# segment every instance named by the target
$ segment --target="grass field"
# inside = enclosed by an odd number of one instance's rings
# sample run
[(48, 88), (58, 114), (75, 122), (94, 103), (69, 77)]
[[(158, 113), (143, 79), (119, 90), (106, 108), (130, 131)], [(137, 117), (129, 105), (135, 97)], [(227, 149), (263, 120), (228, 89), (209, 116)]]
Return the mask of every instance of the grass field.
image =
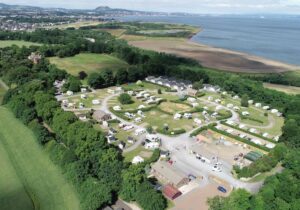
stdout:
[(20, 47), (24, 46), (27, 47), (33, 45), (41, 45), (37, 43), (23, 41), (11, 40), (1, 40), (0, 43), (0, 48), (9, 47), (9, 46), (16, 45)]
[(1, 165), (0, 182), (0, 192), (1, 198), (0, 209), (33, 209), (50, 210), (80, 209), (80, 205), (75, 190), (64, 178), (61, 172), (51, 161), (45, 152), (37, 143), (33, 133), (20, 122), (14, 116), (7, 108), (0, 107), (0, 114), (1, 118), (0, 123), (0, 158)]
[(50, 58), (50, 62), (53, 64), (57, 65), (59, 68), (64, 69), (69, 73), (77, 76), (80, 71), (84, 71), (88, 74), (94, 72), (99, 72), (104, 69), (109, 68), (115, 70), (119, 69), (117, 68), (127, 67), (128, 65), (127, 63), (113, 56), (105, 54), (96, 54), (86, 53), (82, 53), (73, 57), (63, 58), (54, 57)]
[(293, 95), (300, 94), (300, 87), (291, 86), (281, 85), (276, 84), (264, 83), (264, 87), (267, 88), (272, 89), (283, 92), (289, 94)]

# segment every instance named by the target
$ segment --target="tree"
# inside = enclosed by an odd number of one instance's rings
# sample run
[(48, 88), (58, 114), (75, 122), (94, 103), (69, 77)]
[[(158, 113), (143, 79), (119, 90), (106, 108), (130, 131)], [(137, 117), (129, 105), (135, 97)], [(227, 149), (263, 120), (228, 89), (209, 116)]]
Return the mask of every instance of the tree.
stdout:
[(88, 76), (86, 72), (84, 71), (80, 71), (78, 74), (79, 79), (82, 80), (83, 80)]
[(158, 94), (162, 94), (162, 93), (161, 89), (158, 89), (157, 92)]
[(106, 87), (110, 87), (108, 86), (114, 85), (114, 78), (113, 73), (111, 69), (106, 69), (102, 71), (101, 72), (100, 74), (104, 81), (105, 88)]
[(195, 82), (193, 84), (193, 89), (194, 89), (198, 90), (203, 88), (203, 80), (199, 80), (201, 81)]
[(249, 101), (249, 97), (245, 94), (244, 94), (241, 99), (241, 106), (244, 107), (248, 107), (249, 106), (248, 99)]
[(130, 95), (126, 93), (122, 93), (118, 98), (118, 99), (121, 104), (129, 104), (133, 103), (132, 99)]
[(126, 83), (127, 81), (128, 74), (126, 70), (122, 68), (120, 69), (118, 69), (115, 75), (116, 80), (117, 84), (121, 85), (122, 84)]
[(152, 134), (153, 132), (153, 127), (149, 125), (149, 127), (148, 125), (146, 129), (148, 133)]
[(88, 78), (88, 84), (93, 88), (100, 88), (105, 86), (105, 82), (101, 75), (97, 73), (91, 73)]
[(66, 88), (71, 91), (75, 92), (79, 92), (82, 84), (81, 85), (81, 81), (77, 78), (73, 76), (70, 76), (67, 83), (65, 84), (65, 88)]

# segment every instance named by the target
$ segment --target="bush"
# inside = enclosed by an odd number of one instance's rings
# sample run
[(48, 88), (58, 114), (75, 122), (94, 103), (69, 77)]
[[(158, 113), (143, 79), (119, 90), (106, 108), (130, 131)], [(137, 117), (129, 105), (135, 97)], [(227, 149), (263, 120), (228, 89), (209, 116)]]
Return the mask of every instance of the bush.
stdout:
[(126, 93), (122, 93), (118, 98), (119, 102), (124, 105), (125, 104), (132, 104), (133, 102), (133, 101), (130, 95)]

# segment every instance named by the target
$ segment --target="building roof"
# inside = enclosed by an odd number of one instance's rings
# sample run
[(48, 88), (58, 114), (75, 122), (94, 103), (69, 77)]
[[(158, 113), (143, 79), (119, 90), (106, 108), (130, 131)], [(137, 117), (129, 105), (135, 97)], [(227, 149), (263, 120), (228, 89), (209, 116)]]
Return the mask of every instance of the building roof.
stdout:
[(176, 186), (184, 179), (187, 177), (182, 173), (180, 171), (176, 171), (170, 164), (164, 161), (159, 161), (154, 164), (153, 163), (152, 169), (155, 173), (159, 173), (159, 175), (163, 176), (163, 178), (167, 180), (170, 183)]
[(164, 186), (163, 190), (163, 194), (167, 197), (172, 200), (178, 197), (182, 194), (178, 189), (169, 184), (165, 186)]
[(93, 113), (93, 118), (95, 118), (97, 120), (101, 120), (105, 117), (110, 117), (111, 115), (107, 113), (105, 113), (105, 112), (101, 110), (98, 110)]

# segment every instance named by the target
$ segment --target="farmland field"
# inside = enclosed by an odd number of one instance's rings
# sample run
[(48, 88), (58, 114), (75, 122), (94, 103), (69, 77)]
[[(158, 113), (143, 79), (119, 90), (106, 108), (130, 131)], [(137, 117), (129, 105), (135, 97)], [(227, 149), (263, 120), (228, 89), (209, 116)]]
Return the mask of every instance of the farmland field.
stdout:
[(127, 63), (113, 56), (105, 54), (96, 54), (86, 53), (82, 53), (73, 57), (63, 58), (54, 57), (50, 58), (50, 62), (60, 68), (65, 70), (69, 73), (73, 75), (77, 76), (80, 71), (84, 71), (88, 74), (94, 72), (99, 72), (107, 68), (114, 70), (117, 70), (118, 68), (127, 67), (128, 65)]
[(300, 94), (300, 87), (290, 86), (284, 85), (272, 84), (268, 83), (264, 83), (264, 87), (266, 88), (273, 89), (279, 91), (284, 92), (288, 94), (297, 95), (295, 94)]
[(39, 45), (41, 44), (30, 42), (25, 41), (11, 40), (1, 40), (0, 43), (0, 48), (8, 47), (14, 45), (16, 45), (20, 47), (24, 46), (27, 47), (33, 45)]
[(0, 193), (1, 197), (0, 202), (1, 209), (35, 209), (48, 210), (80, 209), (80, 205), (75, 190), (64, 178), (62, 172), (51, 161), (45, 152), (38, 144), (32, 132), (28, 129), (19, 121), (15, 117), (9, 110), (3, 107), (0, 107), (0, 114), (1, 118), (0, 125), (0, 160), (1, 164), (0, 183)]

